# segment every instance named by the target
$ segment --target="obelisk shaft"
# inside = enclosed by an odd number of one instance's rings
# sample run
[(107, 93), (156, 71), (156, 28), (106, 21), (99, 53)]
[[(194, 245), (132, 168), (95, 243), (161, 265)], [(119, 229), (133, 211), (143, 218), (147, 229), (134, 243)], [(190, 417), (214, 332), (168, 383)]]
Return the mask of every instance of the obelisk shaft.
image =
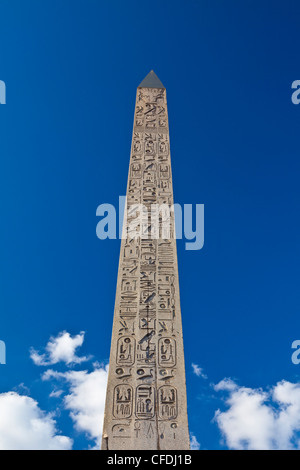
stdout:
[[(171, 233), (157, 239), (149, 214), (153, 205), (173, 207), (173, 196), (166, 91), (155, 74), (151, 72), (137, 90), (135, 114), (127, 192), (127, 220), (124, 228), (126, 236), (121, 243), (121, 248), (114, 317), (102, 443), (102, 450), (143, 449), (156, 450), (189, 449), (189, 438), (187, 414), (185, 372), (177, 261), (176, 240), (173, 234), (174, 226), (174, 212), (170, 213)], [(141, 236), (133, 237), (130, 231), (132, 214), (137, 204), (142, 204), (149, 211), (142, 221)], [(158, 214), (159, 225), (162, 230), (163, 216)]]

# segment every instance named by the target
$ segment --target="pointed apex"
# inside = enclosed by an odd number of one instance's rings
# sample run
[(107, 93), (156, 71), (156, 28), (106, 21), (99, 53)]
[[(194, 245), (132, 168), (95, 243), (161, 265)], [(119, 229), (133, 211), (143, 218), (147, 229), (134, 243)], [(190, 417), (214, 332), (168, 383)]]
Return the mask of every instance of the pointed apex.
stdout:
[(140, 83), (139, 88), (165, 88), (153, 70), (151, 70), (149, 74), (145, 77), (143, 81)]

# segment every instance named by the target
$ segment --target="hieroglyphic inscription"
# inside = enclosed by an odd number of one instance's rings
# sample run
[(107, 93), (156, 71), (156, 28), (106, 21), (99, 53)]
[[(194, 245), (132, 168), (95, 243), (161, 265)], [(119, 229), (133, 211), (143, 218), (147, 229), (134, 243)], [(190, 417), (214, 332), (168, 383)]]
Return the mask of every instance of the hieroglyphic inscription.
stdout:
[[(174, 237), (173, 196), (166, 96), (164, 88), (138, 88), (137, 94), (127, 192), (127, 224), (125, 228), (126, 237), (122, 240), (113, 334), (102, 448), (116, 449), (125, 447), (135, 449), (151, 448), (156, 449), (160, 440), (159, 448), (188, 448), (189, 444), (186, 410), (185, 380), (178, 283), (176, 243)], [(153, 211), (154, 205), (165, 205), (165, 211)], [(170, 232), (165, 232), (164, 223), (169, 220)], [(140, 203), (144, 207), (137, 218)]]
[(115, 417), (119, 419), (122, 418), (129, 418), (132, 413), (133, 391), (132, 387), (129, 385), (119, 385), (115, 387), (114, 396), (114, 401), (113, 412)]
[(171, 386), (165, 385), (160, 387), (158, 391), (158, 410), (159, 416), (162, 420), (166, 420), (175, 419), (177, 416), (177, 390)]

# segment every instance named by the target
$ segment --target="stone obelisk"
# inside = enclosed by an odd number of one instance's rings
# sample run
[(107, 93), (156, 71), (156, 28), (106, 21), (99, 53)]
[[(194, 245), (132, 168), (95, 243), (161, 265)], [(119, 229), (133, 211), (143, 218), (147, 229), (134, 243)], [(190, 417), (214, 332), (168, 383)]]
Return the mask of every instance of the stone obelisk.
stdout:
[[(187, 413), (185, 372), (180, 303), (176, 243), (174, 232), (174, 211), (169, 212), (170, 231), (163, 232), (164, 215), (173, 205), (173, 194), (170, 153), (166, 90), (152, 70), (137, 88), (135, 113), (127, 191), (127, 212), (124, 221), (116, 295), (102, 442), (102, 450), (154, 450), (189, 449), (189, 437)], [(136, 205), (143, 205), (145, 212), (139, 213), (140, 223), (135, 229), (139, 236), (132, 236), (133, 218), (137, 216)], [(150, 209), (156, 206), (165, 207), (165, 212), (154, 211)]]

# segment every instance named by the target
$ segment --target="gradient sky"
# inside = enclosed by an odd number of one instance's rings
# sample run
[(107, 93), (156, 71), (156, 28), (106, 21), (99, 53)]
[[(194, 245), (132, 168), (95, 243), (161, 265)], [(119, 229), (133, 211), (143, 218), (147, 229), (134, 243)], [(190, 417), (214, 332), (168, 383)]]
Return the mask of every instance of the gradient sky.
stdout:
[[(92, 354), (99, 363), (108, 363), (120, 242), (99, 240), (96, 236), (96, 207), (102, 203), (118, 204), (118, 198), (126, 191), (136, 87), (152, 68), (167, 89), (175, 203), (205, 204), (205, 245), (201, 251), (185, 251), (183, 241), (178, 241), (178, 251), (190, 429), (204, 449), (226, 448), (216, 422), (212, 422), (216, 409), (226, 409), (223, 399), (210, 386), (229, 376), (245, 387), (267, 389), (282, 380), (298, 382), (300, 367), (291, 363), (291, 343), (300, 337), (299, 148), (300, 108), (291, 103), (291, 83), (300, 78), (299, 43), (300, 4), (296, 1), (236, 0), (154, 0), (148, 1), (84, 0), (0, 0), (0, 77), (7, 85), (7, 104), (0, 107), (0, 198), (1, 204), (0, 337), (7, 345), (7, 365), (0, 367), (0, 394), (22, 385), (47, 413), (60, 407), (49, 397), (50, 385), (40, 381), (41, 370), (29, 358), (29, 347), (43, 349), (50, 336), (65, 330), (73, 335), (85, 330), (86, 336), (80, 354)], [(74, 448), (86, 448), (90, 443), (84, 434), (74, 431), (68, 412), (62, 410), (57, 420), (59, 429), (75, 441)], [(195, 376), (192, 363), (204, 369), (207, 379)]]

